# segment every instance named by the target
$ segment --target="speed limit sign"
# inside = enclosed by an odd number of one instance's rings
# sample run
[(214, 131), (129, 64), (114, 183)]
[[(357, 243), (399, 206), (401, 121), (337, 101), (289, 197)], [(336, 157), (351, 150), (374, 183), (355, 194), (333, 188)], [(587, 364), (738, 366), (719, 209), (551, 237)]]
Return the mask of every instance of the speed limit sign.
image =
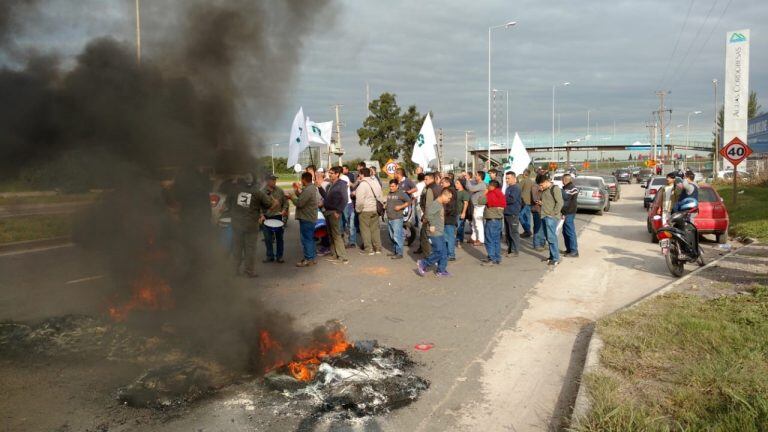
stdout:
[(735, 167), (750, 155), (752, 152), (751, 148), (739, 138), (735, 137), (718, 152)]

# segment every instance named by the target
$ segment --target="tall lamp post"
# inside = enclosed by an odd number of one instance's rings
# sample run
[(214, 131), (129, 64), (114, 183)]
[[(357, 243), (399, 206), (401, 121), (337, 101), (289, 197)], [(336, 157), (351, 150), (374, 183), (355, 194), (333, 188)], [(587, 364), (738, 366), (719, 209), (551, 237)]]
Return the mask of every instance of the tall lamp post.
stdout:
[(702, 113), (702, 111), (698, 110), (697, 111), (689, 112), (687, 116), (686, 138), (686, 147), (690, 146), (689, 142), (690, 126), (690, 119), (691, 115), (697, 115)]
[(712, 81), (714, 89), (714, 125), (713, 123), (715, 137), (714, 141), (713, 162), (713, 178), (717, 178), (718, 168), (719, 140), (719, 136), (718, 117), (719, 110), (718, 109), (718, 87), (717, 89), (718, 79), (713, 79)]
[(555, 90), (558, 85), (569, 86), (571, 82), (562, 82), (564, 83), (553, 85), (552, 88), (552, 122), (551, 147), (552, 156), (551, 154), (552, 161), (555, 161), (555, 148), (554, 150), (555, 142)]
[(488, 167), (489, 170), (491, 167), (491, 95), (491, 47), (491, 34), (492, 30), (502, 28), (507, 29), (516, 25), (517, 21), (508, 21), (506, 24), (488, 27), (488, 99)]

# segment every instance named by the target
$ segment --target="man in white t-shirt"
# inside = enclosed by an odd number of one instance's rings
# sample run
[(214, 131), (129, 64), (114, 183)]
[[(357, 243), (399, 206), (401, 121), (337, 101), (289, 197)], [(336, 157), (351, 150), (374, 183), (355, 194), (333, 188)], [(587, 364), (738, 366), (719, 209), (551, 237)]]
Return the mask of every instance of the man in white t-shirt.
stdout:
[[(422, 170), (421, 172), (417, 169), (418, 174), (417, 175), (416, 192), (412, 195), (416, 203), (420, 203), (420, 198), (426, 186), (425, 181), (425, 175)], [(415, 205), (414, 208), (416, 212), (415, 217), (416, 215), (415, 221), (417, 227), (421, 220), (423, 215), (421, 209), (419, 205)]]

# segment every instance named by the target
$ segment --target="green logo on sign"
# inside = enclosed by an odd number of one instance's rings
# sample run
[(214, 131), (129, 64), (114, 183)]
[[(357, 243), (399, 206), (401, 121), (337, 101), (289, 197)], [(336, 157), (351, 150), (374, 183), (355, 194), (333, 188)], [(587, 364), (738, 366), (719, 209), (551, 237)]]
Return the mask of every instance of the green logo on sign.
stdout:
[(422, 147), (425, 143), (425, 140), (423, 134), (419, 134), (417, 140), (418, 147)]
[(740, 33), (733, 33), (730, 39), (730, 43), (746, 42), (747, 40), (746, 36)]
[(313, 125), (312, 127), (312, 131), (316, 134), (320, 136), (322, 136), (322, 132), (318, 127)]

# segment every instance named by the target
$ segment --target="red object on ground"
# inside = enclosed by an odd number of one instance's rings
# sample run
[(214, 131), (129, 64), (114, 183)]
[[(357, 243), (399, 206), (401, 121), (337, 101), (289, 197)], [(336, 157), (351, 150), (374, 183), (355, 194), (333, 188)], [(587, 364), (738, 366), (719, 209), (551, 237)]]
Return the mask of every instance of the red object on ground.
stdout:
[(421, 351), (426, 351), (431, 350), (434, 346), (434, 344), (432, 343), (419, 343), (414, 346), (414, 349)]

